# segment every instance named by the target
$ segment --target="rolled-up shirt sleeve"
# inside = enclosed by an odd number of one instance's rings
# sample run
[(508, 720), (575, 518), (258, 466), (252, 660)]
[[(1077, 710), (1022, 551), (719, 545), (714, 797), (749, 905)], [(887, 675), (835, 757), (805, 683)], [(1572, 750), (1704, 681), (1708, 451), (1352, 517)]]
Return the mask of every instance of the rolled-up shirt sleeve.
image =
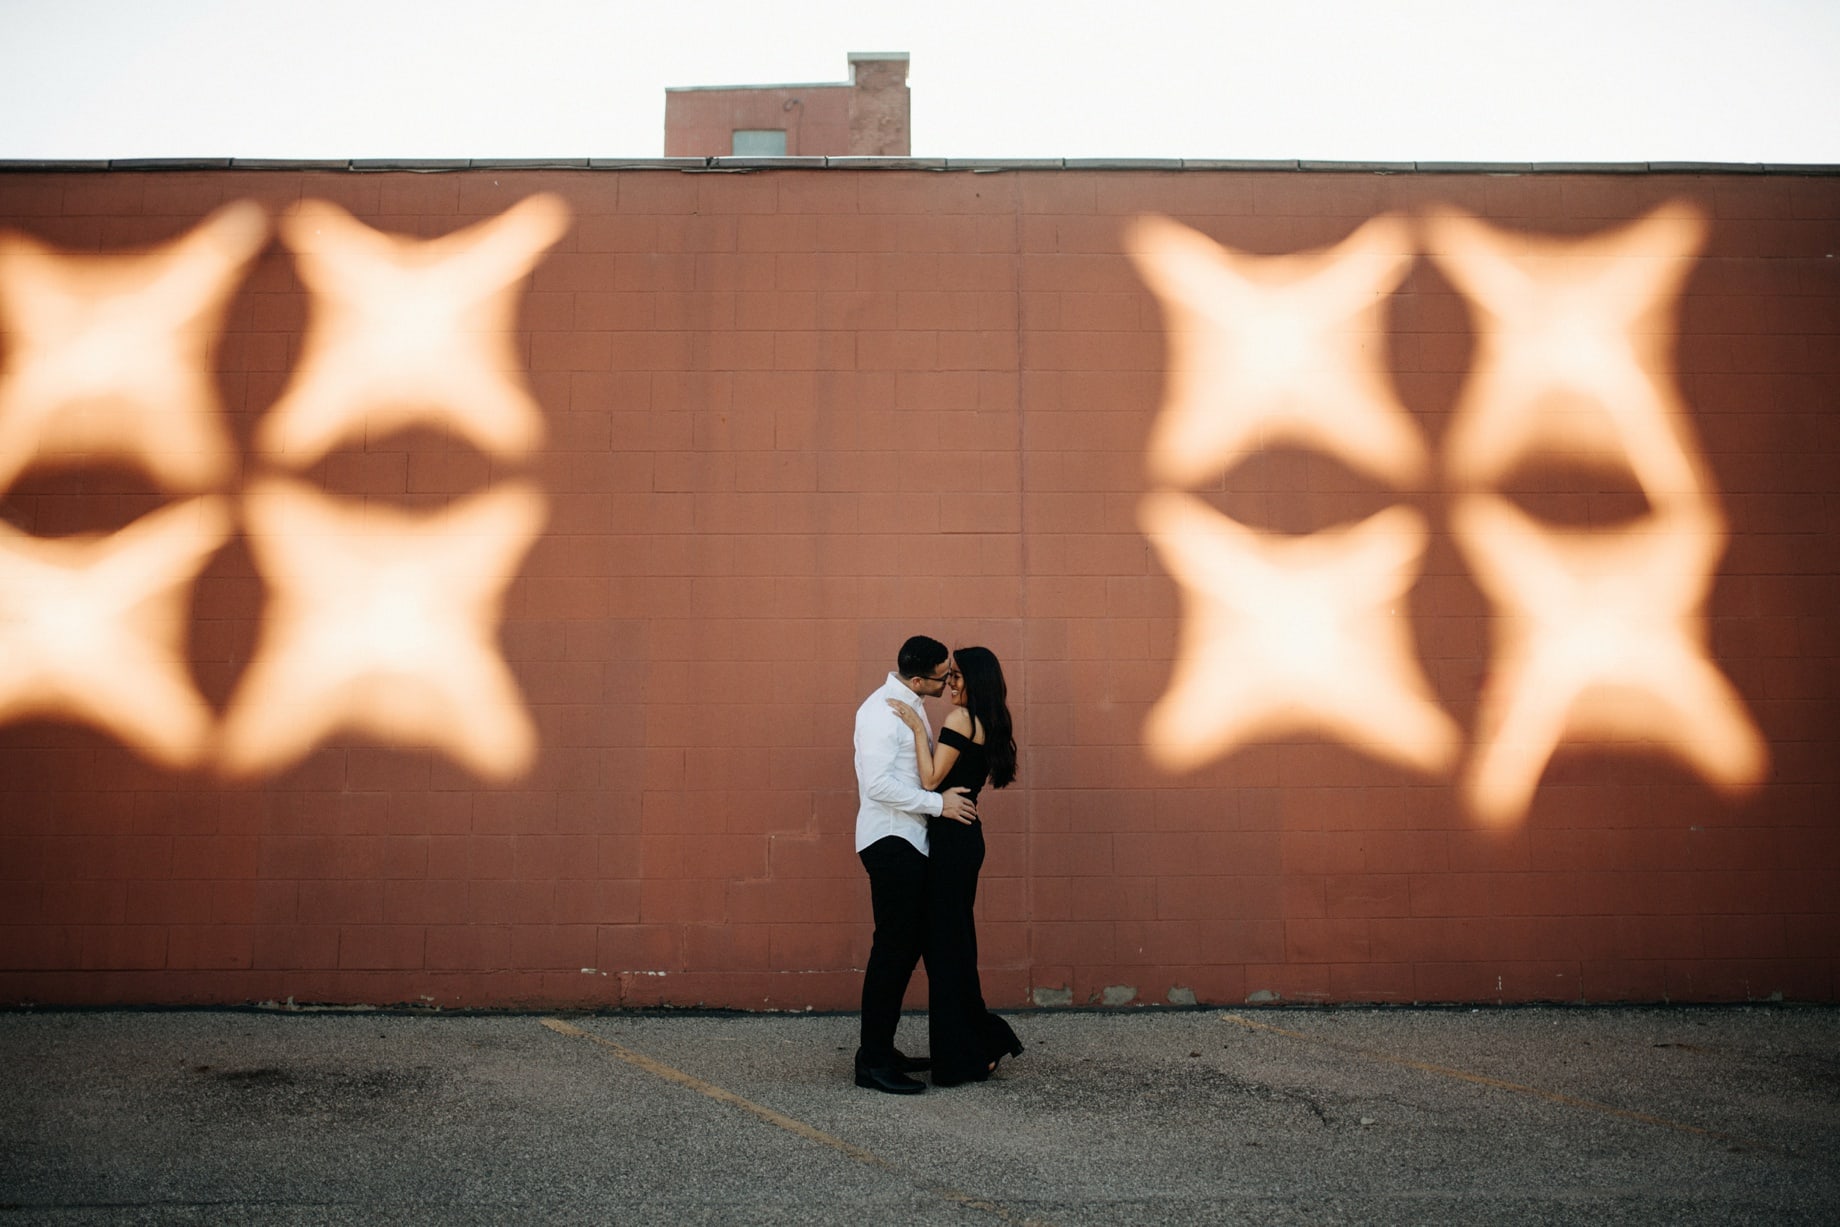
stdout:
[(942, 814), (943, 801), (940, 794), (920, 788), (915, 778), (913, 733), (895, 714), (884, 707), (882, 712), (867, 711), (857, 723), (855, 734), (855, 769), (866, 796), (897, 811), (934, 816)]

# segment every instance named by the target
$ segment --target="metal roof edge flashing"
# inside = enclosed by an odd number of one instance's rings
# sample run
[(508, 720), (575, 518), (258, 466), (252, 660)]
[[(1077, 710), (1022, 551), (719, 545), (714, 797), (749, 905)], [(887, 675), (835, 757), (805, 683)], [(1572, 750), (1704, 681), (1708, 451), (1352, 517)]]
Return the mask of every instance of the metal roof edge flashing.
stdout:
[(1319, 160), (1300, 159), (1296, 165), (1299, 171), (1314, 173), (1415, 173), (1418, 169), (1418, 164), (1411, 162)]
[(318, 171), (329, 171), (348, 172), (351, 168), (350, 161), (343, 159), (320, 159), (232, 158), (228, 168), (233, 170)]
[(1762, 173), (1764, 169), (1762, 163), (1721, 163), (1690, 161), (1675, 161), (1671, 162), (1651, 162), (1645, 165), (1650, 173), (1745, 173), (1749, 174)]
[(50, 161), (27, 159), (0, 159), (0, 172), (106, 172), (112, 168), (108, 160), (76, 160)]
[(1533, 164), (1522, 162), (1427, 161), (1413, 163), (1417, 173), (1434, 174), (1520, 174), (1533, 172)]
[(483, 158), (469, 159), (467, 165), (469, 169), (589, 169), (591, 159), (585, 158)]
[(708, 169), (720, 171), (735, 171), (785, 169), (824, 169), (828, 160), (822, 156), (786, 156), (770, 157), (739, 155), (735, 156), (719, 156), (708, 159)]
[(942, 170), (951, 168), (947, 159), (904, 156), (872, 155), (837, 155), (824, 158), (827, 167), (834, 169), (881, 169)]
[(966, 170), (976, 172), (1020, 170), (1061, 170), (1065, 165), (1062, 158), (954, 158), (949, 157), (943, 160), (947, 170)]
[(377, 172), (404, 171), (428, 173), (469, 169), (469, 160), (462, 158), (457, 159), (443, 158), (379, 158), (375, 159), (351, 159), (349, 169), (355, 172)]
[(1063, 163), (1067, 170), (1181, 170), (1183, 164), (1180, 158), (1097, 157), (1093, 158), (1066, 158)]
[(1297, 160), (1223, 159), (1181, 159), (1181, 165), (1184, 170), (1211, 171), (1296, 171), (1300, 168)]
[(706, 157), (658, 157), (654, 158), (589, 158), (586, 163), (590, 170), (675, 170), (686, 171), (707, 169), (710, 160)]
[(164, 170), (209, 170), (230, 168), (232, 158), (178, 158), (142, 158), (112, 159), (109, 163), (110, 169), (159, 171)]
[(1645, 162), (1584, 162), (1555, 161), (1529, 163), (1530, 173), (1644, 174), (1649, 172), (1649, 164)]

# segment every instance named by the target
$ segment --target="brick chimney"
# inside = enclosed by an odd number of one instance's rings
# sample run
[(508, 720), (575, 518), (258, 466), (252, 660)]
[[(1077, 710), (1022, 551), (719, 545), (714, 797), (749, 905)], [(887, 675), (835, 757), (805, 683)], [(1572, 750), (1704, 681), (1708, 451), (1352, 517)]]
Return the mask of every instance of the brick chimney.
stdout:
[(907, 83), (909, 56), (906, 52), (882, 53), (853, 52), (848, 55), (851, 89), (849, 105), (849, 151), (850, 155), (911, 156), (910, 93)]

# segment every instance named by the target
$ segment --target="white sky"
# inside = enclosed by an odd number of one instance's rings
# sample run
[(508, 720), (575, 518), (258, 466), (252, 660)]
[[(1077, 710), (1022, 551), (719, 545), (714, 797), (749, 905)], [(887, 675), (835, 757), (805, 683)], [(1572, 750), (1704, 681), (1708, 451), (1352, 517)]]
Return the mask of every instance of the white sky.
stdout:
[(848, 51), (909, 51), (915, 154), (925, 156), (1278, 158), (1501, 161), (1711, 161), (1840, 163), (1840, 0), (1309, 0), (907, 0), (803, 0), (789, 5), (737, 0), (0, 0), (0, 158), (243, 157), (607, 157), (660, 155), (665, 86), (844, 81)]

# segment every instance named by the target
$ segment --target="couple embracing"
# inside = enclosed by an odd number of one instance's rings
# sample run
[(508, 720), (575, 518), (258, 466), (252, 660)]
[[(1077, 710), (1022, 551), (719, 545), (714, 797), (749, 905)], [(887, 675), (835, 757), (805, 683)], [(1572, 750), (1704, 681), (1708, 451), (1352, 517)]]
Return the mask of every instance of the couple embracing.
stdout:
[[(930, 1069), (935, 1087), (987, 1079), (1004, 1055), (1021, 1055), (1022, 1046), (1007, 1023), (985, 1007), (979, 979), (973, 906), (985, 845), (975, 803), (985, 781), (1000, 789), (1016, 775), (1016, 753), (1004, 679), (996, 656), (983, 647), (961, 647), (955, 655), (937, 640), (916, 635), (901, 646), (895, 673), (857, 709), (855, 724), (855, 766), (860, 794), (855, 846), (870, 878), (875, 933), (862, 991), (861, 1038), (855, 1059), (855, 1082), (862, 1087), (895, 1094), (920, 1093), (925, 1085), (908, 1075)], [(894, 1046), (902, 1001), (916, 963), (927, 960), (929, 1057), (907, 1057)], [(922, 700), (943, 695), (953, 704), (934, 742)]]

